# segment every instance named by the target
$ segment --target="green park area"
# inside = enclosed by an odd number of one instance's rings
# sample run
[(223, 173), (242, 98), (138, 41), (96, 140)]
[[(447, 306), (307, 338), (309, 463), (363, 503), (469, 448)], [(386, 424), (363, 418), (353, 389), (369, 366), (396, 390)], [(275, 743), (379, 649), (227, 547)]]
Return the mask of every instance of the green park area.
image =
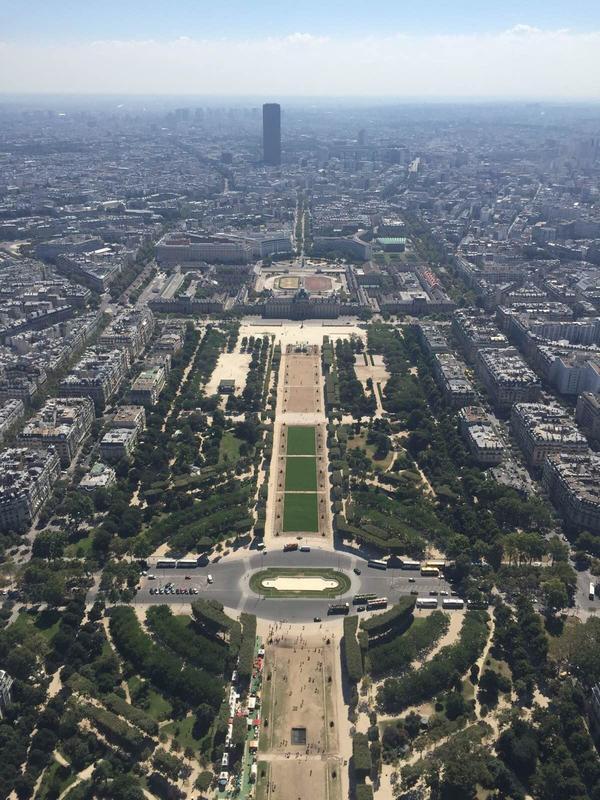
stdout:
[(285, 487), (286, 491), (303, 491), (314, 492), (317, 488), (317, 482), (316, 459), (309, 457), (287, 457), (286, 462)]
[(318, 532), (318, 508), (317, 493), (312, 493), (298, 494), (286, 492), (284, 500), (284, 507), (283, 532)]
[(316, 430), (314, 426), (289, 426), (287, 433), (287, 456), (316, 455)]

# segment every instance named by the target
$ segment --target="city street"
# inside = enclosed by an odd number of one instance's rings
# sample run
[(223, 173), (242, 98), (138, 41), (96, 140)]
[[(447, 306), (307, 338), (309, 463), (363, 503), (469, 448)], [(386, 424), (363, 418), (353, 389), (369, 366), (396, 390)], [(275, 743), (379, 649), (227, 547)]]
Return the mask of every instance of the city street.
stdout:
[[(441, 578), (422, 577), (419, 572), (396, 569), (381, 570), (369, 568), (365, 560), (354, 555), (312, 548), (310, 552), (290, 552), (276, 551), (226, 558), (205, 567), (187, 570), (177, 569), (157, 569), (151, 566), (149, 572), (156, 577), (153, 581), (144, 576), (134, 602), (139, 603), (187, 604), (201, 598), (217, 600), (230, 610), (252, 613), (263, 619), (300, 622), (312, 620), (315, 616), (326, 617), (329, 605), (333, 602), (349, 602), (352, 607), (352, 596), (362, 593), (373, 593), (380, 597), (387, 597), (390, 605), (403, 595), (415, 592), (420, 596), (429, 596), (430, 591), (450, 591), (449, 585)], [(284, 566), (314, 568), (323, 567), (337, 569), (351, 576), (351, 589), (347, 594), (334, 600), (315, 598), (264, 598), (254, 593), (249, 586), (250, 575), (263, 568)], [(197, 595), (150, 595), (150, 588), (162, 588), (171, 580), (176, 587), (196, 588), (200, 591)], [(360, 576), (353, 573), (355, 566), (361, 570)], [(212, 575), (213, 583), (208, 584), (208, 575)], [(414, 578), (414, 583), (409, 582), (409, 578)]]

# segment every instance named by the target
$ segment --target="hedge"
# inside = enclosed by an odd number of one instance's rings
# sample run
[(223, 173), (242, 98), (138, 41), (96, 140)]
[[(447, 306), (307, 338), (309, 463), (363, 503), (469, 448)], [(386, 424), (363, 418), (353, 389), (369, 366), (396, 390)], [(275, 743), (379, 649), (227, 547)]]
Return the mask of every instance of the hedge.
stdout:
[(164, 692), (176, 697), (188, 705), (195, 706), (205, 702), (217, 710), (221, 703), (224, 693), (223, 681), (198, 668), (184, 665), (182, 659), (154, 643), (151, 637), (143, 631), (133, 609), (127, 606), (117, 606), (109, 610), (109, 620), (110, 630), (114, 644), (122, 657), (130, 661), (138, 672), (143, 676), (148, 677), (155, 686)]
[(369, 646), (369, 656), (370, 672), (373, 677), (379, 677), (393, 673), (397, 675), (409, 668), (412, 661), (430, 650), (446, 631), (449, 625), (449, 616), (443, 612), (438, 610), (425, 617), (416, 621), (405, 633), (381, 644), (376, 643)]
[(174, 615), (171, 609), (165, 605), (149, 607), (146, 617), (146, 622), (150, 631), (156, 636), (157, 640), (189, 662), (215, 675), (223, 676), (227, 651), (224, 645), (194, 629), (189, 618), (181, 615)]
[(483, 611), (471, 610), (466, 612), (459, 641), (455, 644), (444, 647), (429, 661), (418, 670), (409, 672), (399, 679), (388, 678), (378, 692), (378, 702), (386, 712), (398, 712), (408, 707), (433, 698), (441, 692), (449, 689), (455, 674), (464, 675), (472, 664), (477, 660), (483, 651), (488, 637), (488, 614)]
[(356, 635), (358, 624), (358, 616), (350, 616), (344, 618), (343, 640), (342, 641), (345, 667), (349, 680), (356, 684), (363, 678), (363, 667), (361, 651)]
[(361, 628), (367, 632), (370, 639), (380, 636), (385, 633), (391, 631), (399, 632), (408, 628), (412, 621), (416, 598), (412, 596), (401, 597), (397, 603), (385, 612), (361, 621)]
[(158, 723), (144, 711), (128, 703), (116, 694), (112, 693), (102, 698), (102, 700), (109, 710), (120, 716), (124, 717), (130, 722), (135, 725), (148, 735), (155, 736), (158, 734)]
[(244, 613), (240, 614), (240, 620), (242, 627), (242, 637), (239, 655), (238, 673), (240, 680), (249, 683), (253, 670), (257, 623), (256, 616)]
[(357, 784), (356, 787), (355, 796), (356, 800), (373, 800), (373, 790), (371, 785), (363, 784)]
[(145, 747), (152, 744), (146, 736), (118, 716), (109, 711), (91, 704), (81, 704), (81, 709), (84, 715), (89, 718), (101, 733), (127, 751), (133, 754), (140, 754)]
[(370, 775), (372, 767), (372, 760), (367, 735), (362, 733), (356, 733), (353, 738), (353, 766), (357, 782), (361, 782)]

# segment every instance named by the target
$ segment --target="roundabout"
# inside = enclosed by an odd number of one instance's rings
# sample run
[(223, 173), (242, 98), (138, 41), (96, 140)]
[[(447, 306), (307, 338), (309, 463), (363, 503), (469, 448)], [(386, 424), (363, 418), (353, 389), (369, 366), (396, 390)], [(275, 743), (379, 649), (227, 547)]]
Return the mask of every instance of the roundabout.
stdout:
[(249, 585), (252, 591), (264, 597), (275, 598), (303, 597), (314, 598), (333, 598), (348, 592), (351, 585), (350, 578), (345, 574), (334, 569), (273, 567), (258, 571), (250, 576)]

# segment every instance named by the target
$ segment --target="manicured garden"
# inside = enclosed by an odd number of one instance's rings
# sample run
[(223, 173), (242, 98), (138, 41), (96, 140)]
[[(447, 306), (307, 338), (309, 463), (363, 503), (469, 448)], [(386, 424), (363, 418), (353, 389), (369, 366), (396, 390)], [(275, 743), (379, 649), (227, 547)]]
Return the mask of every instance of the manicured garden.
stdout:
[(318, 497), (316, 493), (296, 493), (286, 492), (284, 499), (283, 532), (318, 532)]
[(317, 480), (316, 459), (309, 457), (287, 457), (286, 462), (285, 485), (285, 491), (305, 491), (314, 492), (317, 488)]
[(289, 426), (287, 430), (287, 456), (312, 455), (316, 455), (316, 430), (314, 426)]
[[(310, 568), (281, 568), (275, 567), (256, 572), (250, 578), (250, 587), (253, 591), (266, 597), (296, 597), (300, 596), (333, 598), (345, 594), (349, 591), (351, 584), (350, 578), (344, 573), (332, 569)], [(286, 579), (307, 579), (307, 587), (312, 579), (321, 580), (328, 583), (335, 582), (335, 586), (327, 586), (323, 584), (323, 589), (299, 588), (295, 589), (279, 588), (264, 584), (280, 580), (282, 587)], [(297, 584), (300, 588), (300, 580)]]

